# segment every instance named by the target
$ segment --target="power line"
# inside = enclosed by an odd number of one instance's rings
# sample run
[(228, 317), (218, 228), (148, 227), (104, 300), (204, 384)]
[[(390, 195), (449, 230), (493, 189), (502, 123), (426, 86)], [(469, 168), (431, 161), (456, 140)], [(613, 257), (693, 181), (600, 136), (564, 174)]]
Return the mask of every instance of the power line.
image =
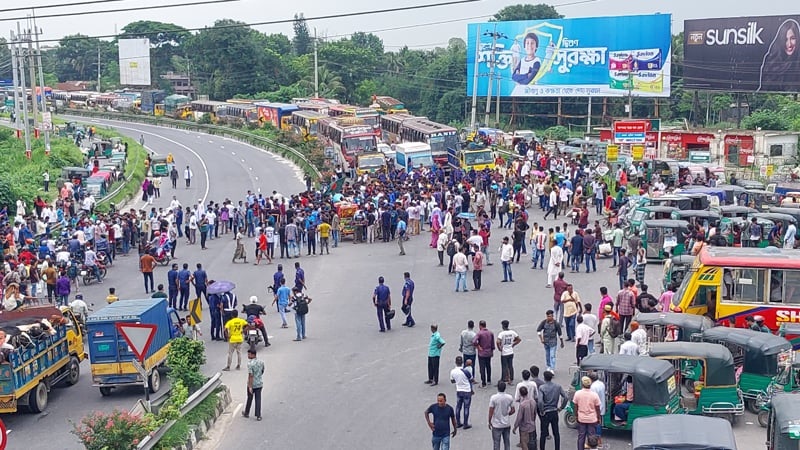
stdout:
[[(408, 6), (383, 9), (378, 10), (358, 11), (346, 13), (333, 14), (311, 17), (304, 17), (305, 21), (324, 20), (378, 14), (427, 9), (443, 6), (450, 6), (478, 2), (483, 0), (452, 0), (438, 3)], [(249, 23), (241, 23), (208, 27), (189, 28), (185, 31), (199, 31), (211, 29), (215, 30), (283, 24), (295, 22), (296, 18)], [(119, 35), (113, 34), (109, 35), (85, 36), (56, 39), (40, 40), (41, 43), (50, 42), (63, 42), (75, 40), (100, 39), (107, 38), (115, 38)], [(175, 30), (155, 30), (151, 33), (168, 32), (174, 32)]]
[[(133, 11), (148, 10), (171, 8), (177, 7), (192, 6), (221, 3), (236, 2), (240, 0), (204, 0), (206, 1), (201, 1), (179, 4), (173, 4), (150, 6), (125, 8), (110, 10), (89, 11), (66, 13), (57, 13), (45, 15), (37, 15), (36, 18), (40, 19), (72, 16), (81, 15), (90, 15)], [(7, 21), (24, 20), (29, 18), (29, 16), (22, 17), (0, 18), (0, 22)], [(47, 41), (39, 41), (43, 43)]]
[(0, 13), (31, 10), (40, 9), (46, 9), (67, 7), (74, 6), (80, 6), (93, 4), (108, 3), (126, 1), (128, 0), (89, 0), (87, 1), (77, 2), (73, 3), (53, 4), (49, 5), (33, 6), (10, 8), (0, 9)]

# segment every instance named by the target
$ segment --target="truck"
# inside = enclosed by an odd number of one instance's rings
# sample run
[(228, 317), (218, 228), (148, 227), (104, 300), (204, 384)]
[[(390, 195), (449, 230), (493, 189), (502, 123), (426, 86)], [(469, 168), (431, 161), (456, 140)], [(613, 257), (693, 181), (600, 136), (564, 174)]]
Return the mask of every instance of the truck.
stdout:
[[(3, 352), (5, 356), (0, 364), (0, 413), (15, 413), (21, 408), (33, 413), (39, 413), (46, 409), (50, 390), (57, 385), (71, 386), (78, 383), (80, 375), (80, 364), (87, 356), (84, 349), (84, 339), (80, 325), (70, 309), (65, 307), (61, 309), (50, 306), (31, 306), (23, 309), (3, 312), (0, 316), (0, 326), (8, 335), (7, 341), (13, 344), (15, 349)], [(20, 331), (38, 323), (42, 323), (44, 318), (51, 323), (51, 332), (45, 331), (37, 336), (30, 330), (23, 336)]]
[(168, 306), (166, 298), (149, 298), (144, 299), (117, 301), (90, 315), (86, 322), (93, 387), (98, 387), (102, 396), (109, 396), (116, 387), (143, 385), (145, 380), (134, 365), (136, 356), (116, 326), (118, 323), (147, 324), (156, 326), (155, 334), (141, 364), (147, 373), (148, 388), (151, 393), (157, 392), (161, 385), (161, 376), (158, 369), (164, 366), (171, 341), (181, 335), (177, 328), (180, 319), (176, 311)]
[(381, 151), (364, 152), (357, 155), (356, 173), (359, 175), (375, 173), (386, 169), (387, 165), (385, 156)]
[(448, 163), (451, 168), (467, 171), (471, 170), (480, 171), (486, 169), (495, 170), (495, 161), (493, 152), (491, 148), (484, 148), (476, 147), (474, 148), (468, 147), (464, 149), (458, 149), (448, 148)]
[(396, 144), (394, 148), (395, 152), (395, 166), (410, 172), (415, 168), (423, 167), (430, 168), (434, 166), (434, 161), (430, 145), (418, 142), (408, 142), (406, 143)]
[(140, 109), (143, 114), (155, 114), (156, 106), (160, 104), (163, 112), (163, 102), (166, 97), (165, 91), (161, 90), (143, 90), (140, 99)]

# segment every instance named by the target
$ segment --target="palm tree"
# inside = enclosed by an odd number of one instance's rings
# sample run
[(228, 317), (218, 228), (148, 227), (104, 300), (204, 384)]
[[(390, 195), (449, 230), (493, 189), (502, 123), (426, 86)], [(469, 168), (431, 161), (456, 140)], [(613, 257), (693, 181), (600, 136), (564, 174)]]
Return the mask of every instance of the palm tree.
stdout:
[[(346, 88), (342, 82), (342, 78), (322, 65), (318, 70), (319, 96), (325, 98), (336, 98), (342, 95), (346, 92)], [(314, 74), (312, 73), (305, 76), (299, 83), (300, 86), (305, 92), (314, 93)]]

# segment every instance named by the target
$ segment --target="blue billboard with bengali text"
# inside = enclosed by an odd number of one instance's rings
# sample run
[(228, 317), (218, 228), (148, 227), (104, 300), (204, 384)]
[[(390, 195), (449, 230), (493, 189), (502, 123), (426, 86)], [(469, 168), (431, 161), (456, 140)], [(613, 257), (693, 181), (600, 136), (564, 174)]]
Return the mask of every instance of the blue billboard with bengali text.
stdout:
[(468, 25), (467, 50), (467, 95), (472, 95), (475, 78), (475, 61), (478, 61), (477, 80), (478, 96), (487, 96), (489, 79), (492, 74), (492, 95), (497, 95), (498, 83), (501, 97), (607, 97), (632, 95), (639, 97), (669, 97), (671, 76), (671, 14), (666, 14), (480, 23)]

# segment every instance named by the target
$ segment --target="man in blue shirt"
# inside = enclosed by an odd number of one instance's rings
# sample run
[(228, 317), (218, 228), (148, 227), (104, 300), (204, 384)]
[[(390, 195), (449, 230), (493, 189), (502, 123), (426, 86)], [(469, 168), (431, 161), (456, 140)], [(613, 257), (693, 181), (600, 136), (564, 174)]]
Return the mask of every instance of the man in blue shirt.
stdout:
[[(455, 415), (453, 408), (446, 403), (446, 395), (440, 392), (437, 396), (437, 403), (431, 405), (425, 410), (425, 415), (428, 426), (432, 432), (432, 450), (449, 449), (450, 438), (456, 436), (457, 430)], [(453, 428), (451, 436), (450, 429), (451, 423)], [(434, 416), (432, 422), (430, 416)]]
[(404, 246), (404, 242), (406, 234), (407, 226), (406, 222), (402, 218), (398, 218), (396, 226), (397, 238), (398, 245), (400, 249), (400, 256), (405, 255)]
[(177, 298), (179, 289), (178, 276), (178, 264), (173, 263), (171, 269), (167, 274), (168, 278), (168, 292), (169, 306), (174, 309), (177, 309)]
[(376, 308), (378, 320), (380, 328), (380, 332), (385, 332), (387, 329), (391, 331), (391, 323), (387, 314), (391, 309), (391, 296), (389, 288), (384, 283), (384, 277), (380, 276), (378, 280), (379, 284), (374, 290), (373, 297), (373, 303)]
[(212, 341), (224, 341), (222, 330), (222, 313), (223, 301), (219, 294), (212, 294), (208, 296), (208, 300), (211, 320), (211, 333)]
[(276, 291), (274, 297), (273, 304), (277, 304), (277, 308), (281, 318), (282, 322), (282, 328), (289, 328), (286, 319), (286, 314), (289, 302), (291, 291), (288, 287), (285, 286), (286, 279), (281, 277), (280, 282), (280, 287)]
[(179, 293), (180, 293), (179, 311), (188, 311), (188, 303), (190, 292), (189, 292), (191, 276), (191, 273), (188, 269), (188, 263), (184, 263), (181, 271), (179, 271), (177, 276), (178, 282)]
[(197, 270), (193, 274), (191, 279), (195, 287), (196, 298), (201, 298), (201, 293), (205, 298), (209, 304), (207, 292), (208, 278), (206, 271), (202, 269), (202, 264), (198, 263), (196, 264)]
[(273, 294), (277, 293), (277, 292), (281, 285), (281, 280), (286, 279), (283, 272), (283, 268), (282, 264), (278, 264), (277, 270), (273, 275), (273, 282), (272, 286)]
[(304, 271), (300, 266), (300, 262), (295, 262), (296, 275), (295, 276), (295, 287), (302, 292), (306, 287), (306, 283)]
[(402, 309), (406, 315), (406, 319), (402, 326), (413, 327), (415, 322), (412, 316), (411, 311), (413, 300), (413, 294), (415, 286), (414, 282), (410, 277), (410, 272), (404, 272), (404, 283), (402, 293), (403, 304)]

